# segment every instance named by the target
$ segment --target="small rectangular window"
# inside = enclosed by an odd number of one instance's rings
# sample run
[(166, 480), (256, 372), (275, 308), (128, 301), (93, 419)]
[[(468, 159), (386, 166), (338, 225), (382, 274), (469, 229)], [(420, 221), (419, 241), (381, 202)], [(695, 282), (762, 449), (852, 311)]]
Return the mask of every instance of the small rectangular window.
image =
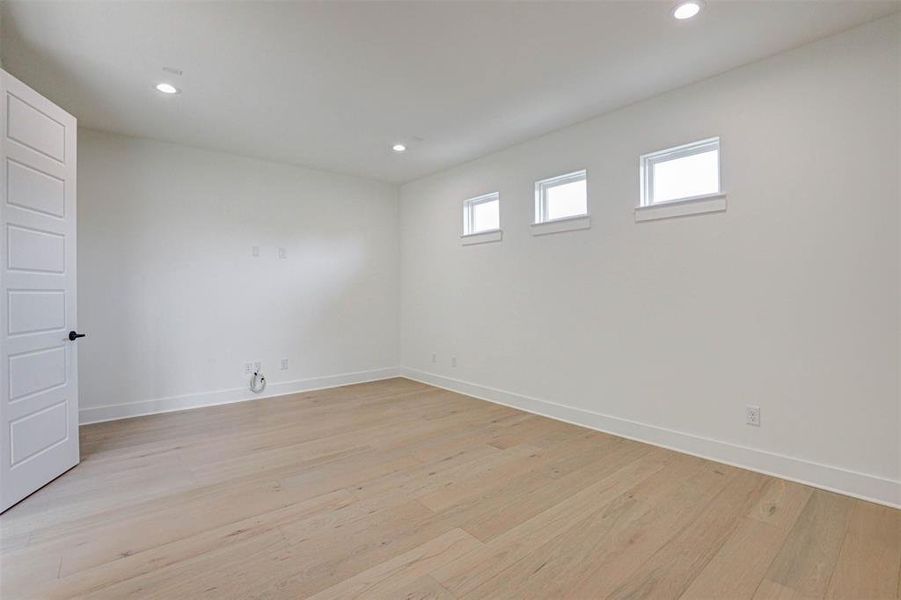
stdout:
[(586, 170), (582, 170), (535, 182), (535, 224), (544, 223), (557, 220), (583, 216), (588, 215), (587, 190), (587, 174)]
[(641, 206), (651, 206), (663, 203), (703, 198), (721, 193), (720, 161), (719, 157), (720, 141), (717, 137), (640, 156), (641, 186)]
[(463, 227), (463, 235), (470, 235), (499, 230), (500, 226), (499, 213), (499, 193), (495, 192), (468, 199), (464, 202)]

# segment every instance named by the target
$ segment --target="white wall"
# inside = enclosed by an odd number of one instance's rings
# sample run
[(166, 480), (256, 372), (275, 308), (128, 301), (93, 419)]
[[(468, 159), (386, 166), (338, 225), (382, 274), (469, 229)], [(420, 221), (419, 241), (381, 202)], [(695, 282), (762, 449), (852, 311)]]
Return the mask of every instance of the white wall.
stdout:
[[(596, 427), (899, 505), (899, 488), (899, 306), (899, 17), (885, 19), (626, 108), (401, 187), (401, 364), (412, 377)], [(635, 223), (632, 211), (638, 200), (638, 157), (641, 153), (717, 135), (721, 137), (728, 212), (643, 223)], [(534, 179), (587, 167), (592, 229), (538, 237), (530, 236)], [(461, 203), (465, 198), (491, 191), (501, 192), (503, 242), (474, 246), (460, 245)], [(761, 406), (762, 427), (745, 426), (745, 404)]]
[[(398, 247), (396, 187), (373, 181), (144, 140), (80, 129), (78, 209), (79, 328), (89, 335), (79, 343), (81, 420), (90, 421), (250, 397), (242, 363), (261, 359), (269, 382), (268, 393), (280, 393), (395, 374), (398, 358)], [(276, 248), (285, 247), (288, 258), (279, 260)], [(282, 357), (289, 358), (289, 370), (279, 370)], [(260, 258), (252, 257), (253, 245), (260, 246)]]

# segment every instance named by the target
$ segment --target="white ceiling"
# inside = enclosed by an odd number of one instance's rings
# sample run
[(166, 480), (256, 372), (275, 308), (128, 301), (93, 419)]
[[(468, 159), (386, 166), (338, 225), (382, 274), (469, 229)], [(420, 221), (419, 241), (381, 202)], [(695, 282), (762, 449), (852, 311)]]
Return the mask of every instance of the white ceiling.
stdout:
[[(2, 51), (5, 68), (74, 114), (84, 126), (395, 181), (410, 180), (581, 120), (896, 11), (901, 5), (896, 1), (709, 1), (706, 10), (693, 21), (677, 22), (671, 16), (671, 2), (198, 2), (36, 2), (5, 0), (2, 18)], [(157, 93), (152, 86), (166, 79), (184, 91), (170, 98)], [(389, 147), (400, 140), (411, 148), (404, 154), (394, 154)], [(163, 66), (181, 68), (183, 76), (165, 74)]]

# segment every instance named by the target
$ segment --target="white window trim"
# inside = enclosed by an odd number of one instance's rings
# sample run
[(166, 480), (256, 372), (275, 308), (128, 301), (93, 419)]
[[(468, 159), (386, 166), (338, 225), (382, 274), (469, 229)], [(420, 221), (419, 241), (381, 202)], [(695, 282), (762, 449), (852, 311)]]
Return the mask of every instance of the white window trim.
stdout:
[[(645, 154), (640, 156), (640, 192), (639, 205), (636, 210), (636, 219), (640, 211), (647, 209), (682, 203), (700, 209), (706, 204), (698, 201), (719, 198), (725, 199), (726, 194), (723, 190), (723, 184), (722, 151), (720, 137), (717, 136)], [(679, 198), (655, 203), (651, 201), (653, 194), (653, 187), (652, 168), (654, 164), (706, 152), (712, 149), (716, 149), (718, 153), (718, 168), (717, 191), (713, 193), (697, 196)], [(688, 211), (661, 211), (660, 215), (667, 212), (683, 212), (677, 216), (688, 214), (695, 214), (689, 207)], [(709, 210), (699, 210), (695, 212), (712, 212)], [(725, 202), (719, 210), (725, 210)]]
[(494, 230), (488, 230), (472, 234), (462, 235), (460, 237), (462, 245), (467, 246), (502, 241), (503, 233), (499, 228)]
[(531, 232), (534, 236), (586, 229), (590, 229), (590, 216), (586, 214), (578, 216), (566, 217), (538, 223), (531, 224)]
[(717, 212), (725, 212), (727, 205), (725, 193), (700, 196), (672, 201), (658, 203), (648, 206), (640, 206), (635, 209), (635, 222), (641, 222)]
[[(463, 214), (464, 218), (461, 239), (466, 238), (475, 238), (479, 237), (487, 239), (483, 241), (498, 241), (502, 238), (498, 235), (496, 240), (487, 238), (493, 236), (488, 236), (485, 234), (497, 234), (502, 232), (500, 227), (496, 229), (473, 232), (473, 224), (474, 212), (472, 208), (479, 204), (495, 201), (498, 201), (498, 216), (500, 224), (500, 203), (499, 192), (492, 192), (464, 200), (463, 206)], [(479, 243), (481, 242), (475, 241), (471, 243)]]
[[(587, 219), (590, 224), (590, 205), (587, 192), (587, 168), (536, 181), (535, 184), (535, 207), (533, 227), (554, 223), (560, 223), (578, 220), (583, 220)], [(576, 215), (555, 219), (548, 219), (547, 215), (546, 190), (551, 187), (585, 179), (586, 183), (586, 211), (584, 214)], [(583, 229), (586, 227), (575, 227), (575, 229)]]

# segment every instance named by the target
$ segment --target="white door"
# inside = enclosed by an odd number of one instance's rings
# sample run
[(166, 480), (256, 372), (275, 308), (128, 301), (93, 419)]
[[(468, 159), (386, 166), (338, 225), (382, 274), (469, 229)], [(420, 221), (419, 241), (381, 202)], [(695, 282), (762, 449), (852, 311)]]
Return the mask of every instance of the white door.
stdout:
[(0, 219), (0, 511), (5, 510), (79, 462), (78, 417), (77, 342), (68, 338), (76, 329), (76, 119), (4, 71), (0, 70)]

